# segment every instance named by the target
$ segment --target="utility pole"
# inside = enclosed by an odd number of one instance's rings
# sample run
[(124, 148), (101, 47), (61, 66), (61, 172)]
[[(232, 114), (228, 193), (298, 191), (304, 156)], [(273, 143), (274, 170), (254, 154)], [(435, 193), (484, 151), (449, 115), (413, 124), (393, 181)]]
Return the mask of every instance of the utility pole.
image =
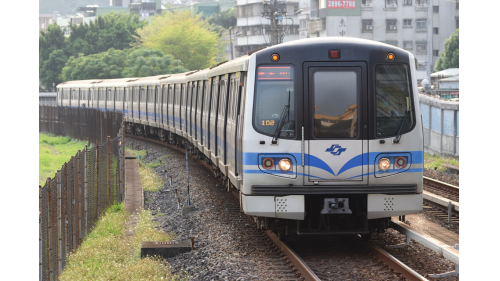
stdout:
[(284, 33), (286, 29), (281, 23), (283, 19), (287, 14), (286, 9), (286, 4), (284, 0), (263, 0), (263, 11), (260, 16), (270, 20), (270, 25), (266, 28), (266, 32), (269, 37), (271, 46), (279, 44), (283, 42)]
[(427, 15), (428, 19), (427, 22), (428, 26), (427, 35), (428, 40), (427, 41), (427, 51), (428, 49), (427, 56), (428, 63), (427, 68), (427, 77), (430, 84), (432, 87), (431, 79), (431, 75), (433, 67), (432, 63), (433, 53), (432, 55), (433, 49), (433, 44), (432, 40), (433, 32), (433, 7), (432, 0), (428, 0)]

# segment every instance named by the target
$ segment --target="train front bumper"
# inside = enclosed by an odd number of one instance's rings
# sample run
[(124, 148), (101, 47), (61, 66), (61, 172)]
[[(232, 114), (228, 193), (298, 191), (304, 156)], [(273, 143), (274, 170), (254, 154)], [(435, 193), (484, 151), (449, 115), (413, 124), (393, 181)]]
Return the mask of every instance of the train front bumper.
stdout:
[[(243, 195), (242, 193), (241, 197), (243, 210), (246, 214), (256, 216), (288, 219), (303, 220), (305, 216), (305, 195), (263, 196)], [(419, 213), (422, 211), (423, 195), (421, 194), (388, 195), (384, 194), (367, 194), (366, 205), (367, 203), (367, 219), (373, 219)]]

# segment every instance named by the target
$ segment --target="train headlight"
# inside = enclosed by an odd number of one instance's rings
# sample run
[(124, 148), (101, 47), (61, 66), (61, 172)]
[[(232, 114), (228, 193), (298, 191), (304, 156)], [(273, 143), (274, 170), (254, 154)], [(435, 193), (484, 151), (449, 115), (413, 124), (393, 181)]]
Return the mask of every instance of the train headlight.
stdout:
[(292, 169), (292, 164), (290, 160), (291, 159), (282, 159), (279, 163), (279, 167), (281, 171), (286, 172), (290, 171), (291, 167)]
[(387, 158), (381, 158), (379, 161), (378, 165), (380, 170), (385, 171), (387, 171), (389, 169), (390, 165), (390, 160)]

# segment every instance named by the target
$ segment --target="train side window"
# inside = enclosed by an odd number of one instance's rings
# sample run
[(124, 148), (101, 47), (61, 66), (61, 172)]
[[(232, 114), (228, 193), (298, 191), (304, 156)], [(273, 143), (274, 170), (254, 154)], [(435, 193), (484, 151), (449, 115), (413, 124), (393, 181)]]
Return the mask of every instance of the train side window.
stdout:
[(375, 96), (376, 118), (376, 133), (377, 137), (388, 137), (397, 135), (399, 128), (402, 124), (406, 116), (405, 124), (402, 133), (407, 132), (411, 130), (415, 124), (414, 110), (412, 102), (412, 97), (410, 84), (409, 69), (407, 65), (399, 64), (400, 65), (393, 64), (389, 65), (377, 65), (375, 69)]

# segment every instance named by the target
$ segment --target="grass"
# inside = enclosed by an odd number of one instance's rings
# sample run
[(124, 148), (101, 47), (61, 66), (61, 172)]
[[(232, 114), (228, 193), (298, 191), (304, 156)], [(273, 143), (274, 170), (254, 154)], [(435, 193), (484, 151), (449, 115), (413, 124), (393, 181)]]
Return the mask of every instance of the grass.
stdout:
[(69, 137), (58, 137), (51, 135), (39, 133), (39, 184), (43, 185), (48, 177), (53, 178), (58, 169), (60, 169), (67, 162), (71, 161), (71, 156), (75, 156), (79, 150), (83, 150), (87, 143), (73, 140)]
[(59, 280), (186, 280), (190, 276), (182, 276), (172, 275), (168, 267), (163, 260), (156, 258), (140, 258), (141, 241), (171, 241), (173, 236), (160, 231), (156, 230), (150, 213), (144, 210), (140, 213), (138, 222), (134, 230), (134, 235), (131, 240), (126, 238), (126, 229), (125, 224), (128, 220), (128, 213), (120, 203), (109, 208), (97, 223), (95, 228), (84, 240), (77, 252), (71, 254), (67, 259), (67, 263)]
[(427, 153), (424, 153), (424, 168), (444, 172), (446, 172), (446, 167), (442, 165), (445, 163), (450, 164), (457, 166), (459, 166), (459, 160), (455, 159), (456, 158), (445, 157), (441, 157)]
[[(153, 162), (145, 163), (143, 158), (147, 155), (145, 150), (134, 150), (129, 147), (126, 147), (126, 151), (128, 151), (132, 155), (138, 158), (139, 164), (139, 173), (141, 177), (141, 181), (143, 186), (143, 190), (148, 191), (159, 191), (163, 186), (163, 180), (156, 173), (154, 169), (162, 165), (161, 163), (157, 162)], [(139, 156), (141, 156), (139, 160)]]

